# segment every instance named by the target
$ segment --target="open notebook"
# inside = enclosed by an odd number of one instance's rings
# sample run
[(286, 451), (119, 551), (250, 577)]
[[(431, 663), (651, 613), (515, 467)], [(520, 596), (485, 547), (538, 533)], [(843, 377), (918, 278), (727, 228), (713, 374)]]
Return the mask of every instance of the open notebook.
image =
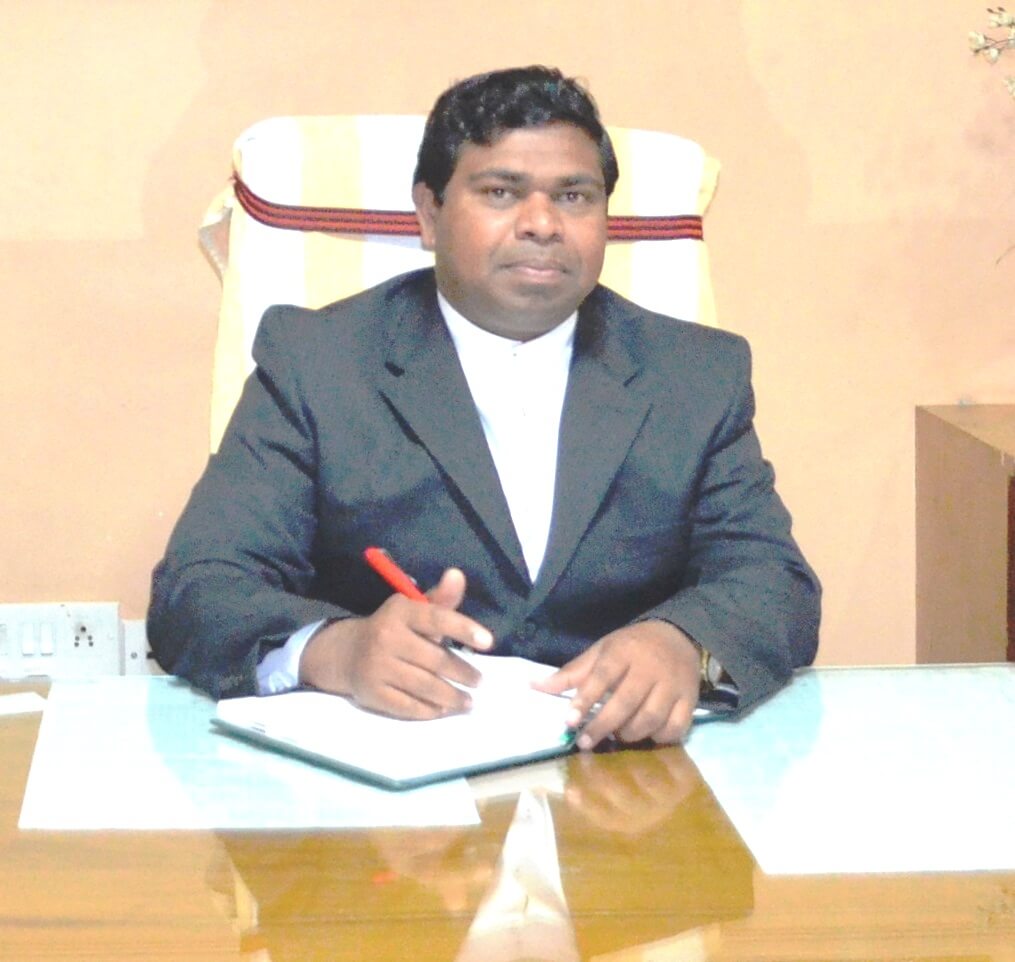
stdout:
[[(278, 695), (220, 699), (212, 723), (227, 732), (265, 746), (301, 757), (387, 788), (406, 789), (436, 781), (512, 766), (572, 751), (574, 735), (565, 725), (571, 698), (532, 690), (531, 682), (551, 675), (556, 669), (524, 658), (484, 655), (460, 650), (457, 654), (473, 663), (483, 675), (479, 686), (471, 690), (473, 705), (468, 713), (424, 721), (394, 719), (362, 709), (344, 697), (316, 691), (300, 690)], [(699, 705), (695, 712), (695, 721), (730, 713), (731, 706), (721, 704)]]
[(529, 682), (552, 673), (556, 669), (520, 658), (459, 653), (478, 667), (483, 677), (477, 688), (471, 690), (473, 706), (469, 713), (424, 721), (409, 721), (390, 718), (362, 709), (343, 697), (315, 691), (302, 690), (271, 696), (219, 700), (212, 723), (231, 733), (281, 751), (292, 753), (388, 788), (405, 789), (444, 779), (505, 767), (561, 754), (571, 750), (573, 737), (564, 724), (570, 699), (533, 690)]

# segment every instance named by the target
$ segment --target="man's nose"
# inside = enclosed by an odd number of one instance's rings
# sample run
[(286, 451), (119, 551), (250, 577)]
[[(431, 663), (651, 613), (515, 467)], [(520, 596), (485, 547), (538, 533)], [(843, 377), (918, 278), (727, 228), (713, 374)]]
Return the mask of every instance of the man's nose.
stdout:
[(538, 191), (533, 191), (524, 197), (518, 209), (518, 216), (516, 222), (516, 232), (519, 237), (538, 241), (543, 243), (560, 239), (562, 235), (562, 221), (560, 212), (553, 200), (548, 194)]

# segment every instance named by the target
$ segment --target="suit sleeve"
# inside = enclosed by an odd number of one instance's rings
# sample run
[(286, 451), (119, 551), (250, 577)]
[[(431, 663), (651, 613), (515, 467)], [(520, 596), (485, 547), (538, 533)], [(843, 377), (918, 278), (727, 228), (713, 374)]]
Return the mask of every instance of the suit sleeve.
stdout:
[(302, 312), (291, 308), (271, 308), (262, 321), (253, 351), (257, 369), (249, 379), (218, 453), (213, 454), (170, 538), (165, 557), (154, 570), (147, 627), (150, 642), (160, 665), (216, 697), (255, 693), (257, 664), (267, 651), (280, 645), (299, 627), (323, 619), (348, 617), (349, 612), (310, 596), (315, 575), (312, 559), (316, 527), (316, 446), (313, 419), (300, 393), (299, 365), (288, 354), (295, 337), (278, 333), (293, 330)]
[(816, 653), (820, 615), (820, 584), (791, 535), (791, 518), (775, 490), (773, 467), (764, 459), (753, 425), (754, 399), (750, 376), (750, 356), (747, 344), (738, 338), (729, 348), (736, 357), (728, 404), (709, 439), (691, 521), (687, 586), (639, 619), (660, 618), (681, 628), (718, 659), (739, 687), (741, 709), (748, 708), (785, 684), (794, 668), (810, 664)]

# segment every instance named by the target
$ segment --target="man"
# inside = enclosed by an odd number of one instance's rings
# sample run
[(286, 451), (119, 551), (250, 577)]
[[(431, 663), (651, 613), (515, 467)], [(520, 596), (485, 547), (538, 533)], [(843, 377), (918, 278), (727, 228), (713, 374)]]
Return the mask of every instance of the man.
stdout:
[[(606, 241), (607, 201), (619, 173), (611, 144), (588, 93), (557, 71), (533, 67), (475, 76), (445, 91), (430, 113), (419, 154), (413, 192), (423, 244), (435, 253), (435, 269), (406, 275), (316, 312), (280, 306), (266, 312), (253, 347), (256, 366), (218, 453), (209, 462), (154, 574), (148, 636), (161, 665), (216, 695), (275, 691), (302, 684), (348, 695), (367, 708), (412, 719), (466, 710), (479, 673), (442, 641), (563, 666), (544, 686), (555, 693), (575, 688), (571, 717), (585, 749), (611, 734), (624, 741), (676, 742), (687, 732), (702, 684), (715, 682), (710, 668), (722, 665), (746, 708), (784, 683), (793, 667), (811, 662), (816, 646), (820, 587), (796, 546), (753, 430), (748, 348), (740, 337), (648, 313), (598, 285)], [(429, 590), (429, 604), (393, 594), (361, 560), (370, 545), (383, 546)]]

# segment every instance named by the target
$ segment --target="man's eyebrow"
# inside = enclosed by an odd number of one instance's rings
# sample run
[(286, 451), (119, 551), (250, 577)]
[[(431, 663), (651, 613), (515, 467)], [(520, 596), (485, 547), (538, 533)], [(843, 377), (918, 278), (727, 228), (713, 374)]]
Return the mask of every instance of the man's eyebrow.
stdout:
[(576, 174), (559, 179), (558, 184), (563, 187), (584, 186), (592, 186), (602, 188), (606, 187), (603, 178), (584, 174)]
[[(468, 179), (470, 183), (475, 183), (485, 180), (498, 180), (513, 184), (521, 184), (533, 180), (530, 176), (509, 168), (485, 168), (470, 175)], [(605, 187), (603, 179), (594, 175), (576, 173), (557, 178), (554, 182), (555, 186), (561, 188), (580, 186), (591, 186), (601, 188)]]
[(471, 174), (468, 178), (470, 182), (477, 182), (482, 180), (493, 179), (505, 181), (512, 183), (521, 183), (528, 179), (525, 175), (517, 171), (506, 168), (486, 168)]

